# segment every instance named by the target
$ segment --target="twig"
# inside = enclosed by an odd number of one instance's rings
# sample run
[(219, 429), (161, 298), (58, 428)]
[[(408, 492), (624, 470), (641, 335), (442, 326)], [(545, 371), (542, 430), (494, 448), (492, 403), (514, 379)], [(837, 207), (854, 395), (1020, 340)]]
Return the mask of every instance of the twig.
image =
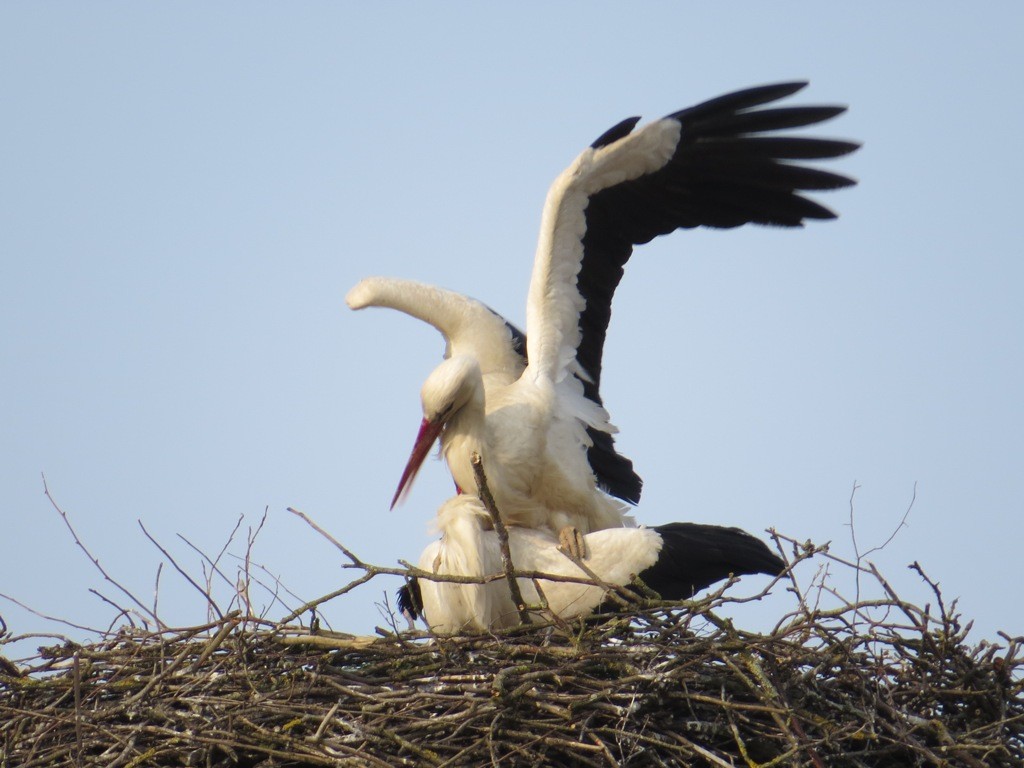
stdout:
[(382, 571), (371, 567), (361, 576), (343, 587), (333, 591), (325, 595), (305, 603), (298, 608), (291, 611), (278, 622), (278, 626), (282, 626), (324, 603), (343, 595), (351, 591), (356, 587), (371, 580), (375, 576), (388, 571)]
[(139, 616), (137, 611), (123, 607), (104, 595), (94, 588), (89, 588), (88, 591), (110, 606), (115, 609), (116, 613), (111, 619), (108, 625), (107, 632), (111, 632), (122, 617), (126, 618), (131, 626), (135, 628), (135, 621), (133, 616), (137, 617), (144, 627), (149, 628), (149, 623), (144, 616)]
[(81, 766), (83, 757), (83, 734), (82, 723), (83, 719), (82, 708), (81, 683), (81, 658), (80, 651), (76, 650), (73, 656), (73, 668), (74, 713), (75, 733), (75, 761), (77, 766)]
[(477, 485), (479, 497), (492, 520), (499, 544), (504, 572), (513, 602), (517, 609), (522, 624), (529, 625), (532, 621), (516, 579), (516, 574), (510, 553), (507, 530), (496, 506), (488, 485), (481, 456), (474, 452), (471, 456), (471, 463)]
[(175, 535), (180, 539), (189, 547), (199, 555), (211, 568), (207, 575), (204, 566), (204, 574), (206, 577), (206, 588), (212, 595), (213, 589), (213, 579), (214, 575), (218, 575), (227, 586), (233, 587), (235, 586), (219, 566), (219, 561), (221, 557), (233, 538), (241, 521), (241, 518), (230, 535), (228, 541), (218, 554), (217, 558), (211, 558), (196, 545), (186, 537), (179, 533)]
[(240, 611), (234, 611), (226, 616), (220, 629), (214, 637), (207, 645), (189, 668), (189, 672), (194, 673), (199, 670), (210, 656), (216, 651), (231, 632), (239, 623)]
[(149, 541), (164, 555), (179, 574), (202, 595), (207, 602), (208, 606), (214, 611), (218, 620), (223, 619), (223, 613), (216, 604), (211, 594), (205, 590), (181, 567), (177, 563), (167, 550), (148, 532), (141, 520), (136, 520), (139, 526)]
[(916, 500), (917, 482), (914, 483), (912, 497), (899, 522), (882, 544), (874, 546), (863, 553), (859, 551), (854, 520), (854, 498), (857, 491), (861, 486), (854, 480), (849, 500), (849, 524), (851, 540), (854, 551), (856, 569), (855, 574), (855, 603), (860, 601), (860, 588), (861, 564), (864, 558), (873, 553), (882, 550), (891, 543), (902, 528), (906, 527), (908, 518)]
[[(230, 545), (233, 541), (244, 519), (244, 514), (240, 514), (230, 534), (216, 557), (211, 560), (207, 558), (211, 566), (211, 574), (210, 578), (212, 582), (212, 573), (217, 572), (219, 563)], [(230, 582), (225, 575), (225, 581)]]
[(153, 613), (158, 615), (160, 582), (160, 578), (162, 573), (163, 562), (158, 563), (154, 580), (153, 607)]
[(17, 599), (4, 593), (0, 593), (0, 597), (18, 606), (24, 610), (38, 617), (47, 621), (62, 624), (69, 627), (87, 632), (98, 636), (102, 636), (106, 634), (103, 630), (75, 623), (68, 620), (45, 614), (31, 607)]
[(265, 618), (275, 604), (280, 604), (286, 611), (292, 611), (291, 607), (281, 596), (282, 591), (299, 603), (303, 600), (283, 583), (279, 575), (273, 573), (264, 565), (260, 563), (251, 563), (255, 568), (270, 578), (273, 584), (273, 589), (265, 581), (250, 573), (249, 578), (265, 590), (270, 597), (270, 602), (259, 614), (261, 618)]
[(324, 529), (303, 512), (289, 506), (286, 510), (304, 520), (307, 524), (319, 533), (344, 554), (351, 562), (353, 566), (361, 568), (365, 567), (364, 563), (349, 550)]
[(150, 612), (146, 606), (128, 590), (108, 574), (99, 561), (88, 549), (81, 540), (71, 523), (69, 518), (65, 511), (58, 505), (48, 489), (45, 474), (42, 474), (42, 478), (45, 496), (61, 517), (72, 536), (75, 543), (101, 573), (105, 580), (111, 583), (130, 599), (144, 613), (150, 616), (159, 628), (164, 626), (158, 617)]
[(255, 531), (250, 526), (247, 536), (247, 543), (243, 563), (243, 570), (239, 577), (240, 586), (239, 593), (245, 604), (245, 614), (248, 616), (253, 615), (251, 596), (249, 591), (249, 587), (252, 582), (251, 574), (252, 554), (252, 550), (256, 539), (265, 524), (270, 507), (265, 507), (264, 512)]

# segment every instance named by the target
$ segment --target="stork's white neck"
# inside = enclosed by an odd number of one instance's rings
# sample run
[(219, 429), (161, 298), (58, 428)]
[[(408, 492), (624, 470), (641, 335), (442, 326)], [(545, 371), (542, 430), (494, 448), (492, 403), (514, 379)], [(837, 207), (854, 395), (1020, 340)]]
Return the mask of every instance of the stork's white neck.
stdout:
[(450, 418), (441, 436), (441, 448), (455, 482), (463, 492), (477, 495), (478, 491), (470, 458), (474, 454), (480, 455), (484, 461), (484, 467), (486, 472), (488, 453), (486, 443), (484, 396), (482, 386), (466, 405)]

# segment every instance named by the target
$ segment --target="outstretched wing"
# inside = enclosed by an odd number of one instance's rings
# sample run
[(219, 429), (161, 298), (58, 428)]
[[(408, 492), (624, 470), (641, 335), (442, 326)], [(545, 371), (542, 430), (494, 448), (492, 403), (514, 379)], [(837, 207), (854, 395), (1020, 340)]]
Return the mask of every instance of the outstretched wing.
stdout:
[(525, 366), (523, 333), (481, 302), (453, 291), (409, 280), (383, 277), (370, 277), (361, 281), (349, 291), (345, 299), (350, 308), (385, 307), (398, 310), (432, 325), (444, 336), (446, 344), (445, 358), (454, 355), (467, 355), (476, 359), (485, 378), (496, 374), (511, 382), (518, 378)]
[(856, 183), (847, 177), (794, 162), (838, 157), (853, 151), (859, 145), (845, 141), (789, 136), (763, 136), (777, 130), (813, 125), (842, 113), (845, 107), (821, 106), (756, 109), (804, 88), (804, 81), (763, 86), (731, 93), (675, 113), (633, 132), (639, 118), (629, 118), (606, 132), (554, 181), (545, 205), (527, 308), (529, 376), (560, 382), (576, 367), (582, 370), (586, 398), (598, 403), (603, 349), (614, 294), (634, 246), (683, 227), (734, 227), (748, 223), (791, 227), (801, 226), (806, 219), (832, 219), (836, 215), (801, 193), (842, 188)]

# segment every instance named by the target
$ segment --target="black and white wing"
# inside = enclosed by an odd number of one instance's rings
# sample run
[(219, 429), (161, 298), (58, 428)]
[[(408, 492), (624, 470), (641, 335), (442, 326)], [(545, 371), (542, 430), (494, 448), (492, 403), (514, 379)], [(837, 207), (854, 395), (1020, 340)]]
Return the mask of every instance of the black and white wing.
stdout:
[[(634, 246), (681, 228), (708, 227), (727, 228), (749, 223), (789, 227), (802, 226), (806, 220), (835, 218), (835, 214), (802, 193), (838, 189), (854, 184), (853, 179), (800, 162), (841, 157), (859, 147), (853, 142), (809, 137), (773, 135), (780, 130), (814, 125), (844, 112), (844, 106), (761, 107), (803, 89), (804, 81), (761, 86), (731, 93), (674, 113), (634, 131), (639, 118), (626, 119), (602, 135), (555, 180), (546, 200), (527, 306), (528, 378), (559, 383), (575, 372), (583, 383), (583, 397), (598, 404), (603, 350), (614, 294)], [(602, 409), (578, 408), (589, 428), (613, 432)]]

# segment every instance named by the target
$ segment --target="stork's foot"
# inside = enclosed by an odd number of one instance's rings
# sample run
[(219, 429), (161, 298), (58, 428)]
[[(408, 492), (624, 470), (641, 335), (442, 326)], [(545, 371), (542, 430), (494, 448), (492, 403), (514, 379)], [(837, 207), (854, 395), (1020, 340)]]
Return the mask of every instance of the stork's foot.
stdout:
[(578, 529), (573, 526), (565, 526), (559, 533), (559, 549), (573, 560), (582, 560), (587, 557), (586, 544), (583, 535)]

